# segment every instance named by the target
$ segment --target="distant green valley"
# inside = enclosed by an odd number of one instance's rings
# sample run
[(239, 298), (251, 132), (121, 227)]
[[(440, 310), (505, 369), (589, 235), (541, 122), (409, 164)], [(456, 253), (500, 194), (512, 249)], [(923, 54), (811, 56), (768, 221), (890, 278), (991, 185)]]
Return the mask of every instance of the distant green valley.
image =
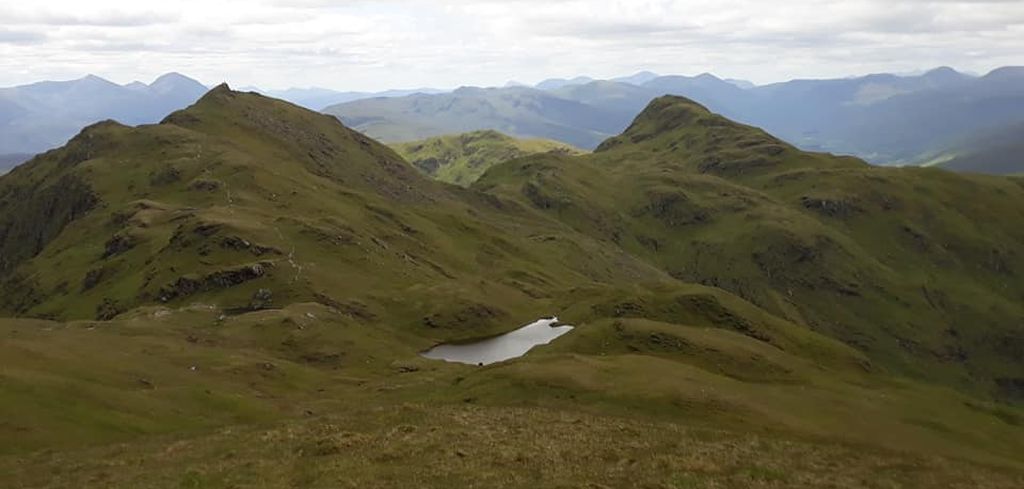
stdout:
[(486, 170), (495, 165), (525, 156), (542, 153), (551, 153), (563, 155), (582, 155), (583, 151), (563, 143), (539, 139), (517, 139), (492, 130), (484, 130), (456, 135), (430, 138), (425, 140), (391, 145), (401, 156), (426, 174), (444, 182), (467, 186), (477, 180)]

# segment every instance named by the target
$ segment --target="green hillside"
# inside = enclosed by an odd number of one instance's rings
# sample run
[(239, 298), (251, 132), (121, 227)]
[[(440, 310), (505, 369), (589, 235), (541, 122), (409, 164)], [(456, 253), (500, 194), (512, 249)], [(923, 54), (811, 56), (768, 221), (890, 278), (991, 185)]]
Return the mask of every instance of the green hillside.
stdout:
[(684, 98), (665, 97), (653, 102), (625, 133), (602, 144), (593, 155), (566, 160), (553, 156), (535, 156), (495, 168), (475, 184), (475, 189), (517, 200), (600, 241), (611, 243), (680, 280), (720, 287), (791, 321), (865, 351), (881, 368), (975, 390), (989, 378), (988, 390), (1020, 399), (1020, 338), (1024, 284), (1024, 229), (1011, 223), (1024, 217), (1020, 182), (993, 177), (956, 175), (941, 170), (876, 168), (855, 159), (802, 152), (757, 129), (733, 123)]
[[(89, 127), (62, 148), (40, 155), (0, 179), (0, 308), (0, 359), (0, 485), (14, 487), (458, 487), (462, 486), (837, 487), (1019, 487), (1024, 482), (1021, 330), (1024, 258), (1024, 186), (1016, 179), (959, 175), (939, 170), (873, 168), (856, 159), (800, 152), (757, 129), (733, 123), (686, 99), (667, 97), (652, 102), (627, 131), (588, 155), (539, 154), (492, 166), (470, 189), (433, 181), (386, 147), (325, 116), (277, 100), (220, 87), (158, 124), (132, 128), (109, 122)], [(488, 337), (552, 314), (577, 328), (518, 359), (481, 367), (428, 360), (418, 354), (438, 342)]]
[(517, 158), (534, 154), (551, 152), (570, 155), (582, 154), (582, 151), (565, 144), (554, 141), (539, 139), (517, 139), (489, 129), (456, 135), (435, 137), (424, 140), (391, 145), (403, 158), (425, 173), (438, 180), (463, 186), (467, 186), (476, 180), (491, 166)]

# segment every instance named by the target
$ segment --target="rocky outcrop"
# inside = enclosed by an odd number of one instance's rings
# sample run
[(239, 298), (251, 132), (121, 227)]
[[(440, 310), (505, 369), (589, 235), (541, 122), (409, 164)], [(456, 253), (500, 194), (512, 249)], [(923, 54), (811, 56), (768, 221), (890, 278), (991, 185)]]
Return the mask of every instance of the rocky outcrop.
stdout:
[(168, 302), (193, 295), (198, 293), (229, 288), (265, 276), (274, 265), (269, 262), (261, 262), (218, 271), (200, 277), (188, 275), (180, 277), (173, 282), (162, 287), (158, 293), (158, 299), (162, 302)]

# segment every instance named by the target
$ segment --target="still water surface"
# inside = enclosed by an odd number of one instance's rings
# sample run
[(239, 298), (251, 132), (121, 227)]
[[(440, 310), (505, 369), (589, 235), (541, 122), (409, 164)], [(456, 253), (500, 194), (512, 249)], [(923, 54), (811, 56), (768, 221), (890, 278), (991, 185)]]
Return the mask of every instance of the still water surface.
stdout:
[(542, 319), (506, 334), (469, 343), (451, 344), (441, 344), (421, 354), (427, 358), (477, 365), (485, 365), (522, 356), (535, 346), (549, 343), (556, 338), (569, 332), (574, 327), (566, 325), (554, 326), (558, 321), (557, 317)]

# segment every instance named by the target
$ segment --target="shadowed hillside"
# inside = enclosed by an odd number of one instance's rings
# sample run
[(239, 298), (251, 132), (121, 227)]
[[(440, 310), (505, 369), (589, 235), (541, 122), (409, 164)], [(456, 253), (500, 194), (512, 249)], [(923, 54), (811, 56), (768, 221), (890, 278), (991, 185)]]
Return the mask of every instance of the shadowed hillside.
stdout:
[(925, 165), (937, 166), (951, 171), (1003, 175), (1024, 175), (1024, 122), (976, 134), (954, 145)]

